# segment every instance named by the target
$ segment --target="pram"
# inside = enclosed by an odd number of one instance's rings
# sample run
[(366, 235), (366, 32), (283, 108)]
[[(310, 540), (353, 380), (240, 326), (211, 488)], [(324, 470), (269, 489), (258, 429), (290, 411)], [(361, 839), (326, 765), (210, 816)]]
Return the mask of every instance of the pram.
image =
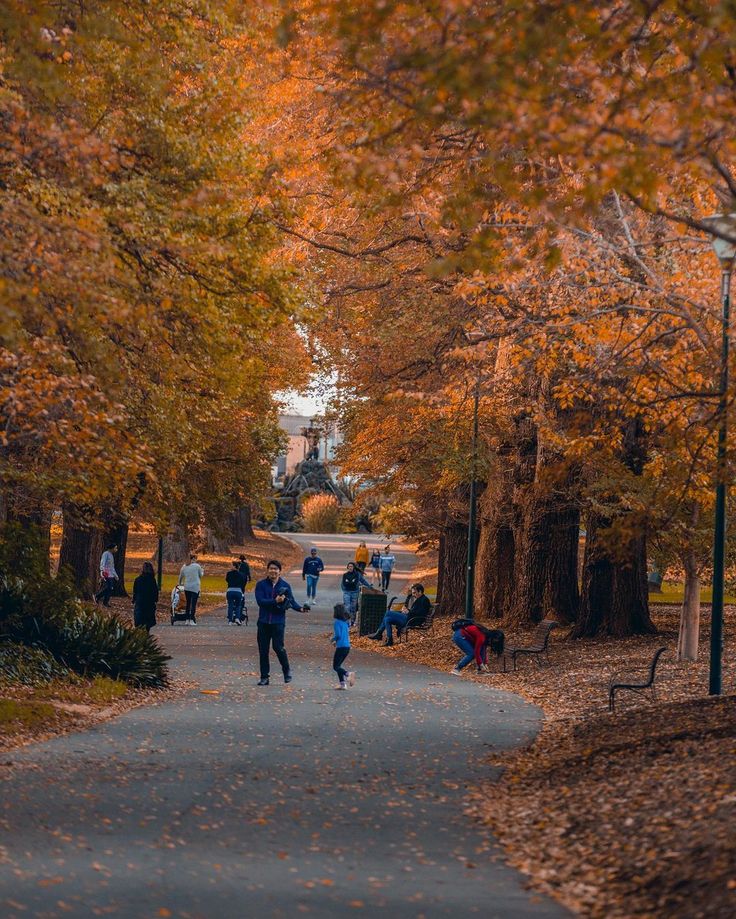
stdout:
[(239, 625), (248, 625), (248, 610), (245, 601), (245, 594), (243, 594), (240, 603), (239, 610), (235, 613), (235, 617), (234, 621)]
[(178, 621), (189, 621), (186, 611), (186, 598), (184, 589), (178, 585), (173, 588), (171, 595), (171, 625)]

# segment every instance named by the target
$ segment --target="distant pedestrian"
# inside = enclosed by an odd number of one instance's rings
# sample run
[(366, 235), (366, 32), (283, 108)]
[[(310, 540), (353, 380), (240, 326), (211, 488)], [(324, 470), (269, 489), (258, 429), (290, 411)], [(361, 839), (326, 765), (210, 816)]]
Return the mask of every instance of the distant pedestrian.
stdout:
[(118, 548), (116, 544), (112, 543), (107, 545), (101, 556), (99, 568), (101, 583), (101, 587), (94, 597), (95, 602), (99, 604), (101, 602), (103, 606), (109, 607), (110, 603), (110, 598), (114, 590), (116, 582), (119, 580), (115, 566), (114, 553)]
[(251, 572), (250, 568), (245, 556), (241, 554), (239, 557), (239, 570), (244, 577), (245, 581), (245, 586), (247, 590), (248, 583), (252, 580)]
[(360, 586), (370, 587), (369, 583), (363, 576), (361, 572), (357, 570), (353, 562), (349, 562), (341, 580), (341, 587), (343, 594), (343, 602), (349, 614), (350, 625), (354, 626), (357, 613), (357, 608)]
[(189, 563), (182, 566), (179, 575), (178, 585), (184, 587), (186, 600), (186, 617), (185, 621), (189, 624), (196, 625), (196, 610), (197, 604), (201, 591), (201, 580), (204, 575), (204, 568), (198, 563), (196, 554), (191, 554)]
[(321, 573), (324, 569), (324, 565), (322, 559), (318, 556), (316, 547), (311, 547), (309, 556), (304, 559), (302, 575), (303, 580), (306, 580), (307, 588), (307, 599), (316, 600), (316, 594), (317, 584)]
[(343, 665), (350, 651), (350, 639), (348, 625), (349, 613), (343, 604), (336, 604), (333, 611), (334, 625), (333, 636), (331, 640), (335, 647), (333, 659), (333, 666), (340, 684), (335, 688), (339, 690), (345, 690), (355, 682), (355, 673), (345, 669)]
[(390, 551), (390, 546), (386, 546), (384, 552), (380, 557), (379, 562), (379, 566), (381, 574), (381, 589), (387, 592), (390, 582), (391, 576), (395, 562), (395, 558)]
[(370, 561), (371, 568), (373, 569), (373, 581), (375, 586), (380, 586), (381, 581), (380, 568), (380, 552), (377, 548), (373, 550)]
[(270, 649), (271, 643), (282, 667), (285, 684), (293, 681), (286, 650), (284, 646), (284, 638), (287, 608), (306, 612), (310, 609), (308, 603), (301, 606), (295, 600), (290, 586), (281, 576), (282, 564), (277, 560), (270, 560), (267, 565), (267, 577), (257, 582), (255, 589), (255, 598), (259, 608), (259, 614), (257, 626), (257, 636), (260, 664), (260, 675), (259, 686), (269, 686), (270, 664)]
[(356, 550), (354, 559), (356, 568), (363, 574), (364, 573), (369, 560), (369, 553), (365, 541), (361, 541)]
[(232, 567), (227, 573), (225, 577), (227, 585), (226, 595), (227, 605), (227, 619), (230, 624), (238, 625), (242, 625), (242, 611), (244, 604), (244, 594), (247, 582), (241, 570), (239, 561), (233, 561)]
[(148, 631), (156, 625), (156, 608), (159, 596), (159, 588), (154, 573), (153, 565), (149, 562), (144, 562), (141, 573), (134, 579), (132, 598), (135, 626), (144, 628)]

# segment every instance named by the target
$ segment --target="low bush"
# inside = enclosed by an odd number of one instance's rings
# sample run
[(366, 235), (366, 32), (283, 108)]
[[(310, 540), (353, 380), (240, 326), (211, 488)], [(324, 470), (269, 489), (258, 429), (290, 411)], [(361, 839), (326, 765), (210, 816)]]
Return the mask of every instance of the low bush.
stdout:
[(302, 502), (301, 511), (304, 528), (307, 532), (322, 533), (336, 533), (340, 531), (341, 519), (341, 508), (339, 502), (333, 495), (325, 494), (317, 494), (307, 498)]
[[(44, 557), (38, 546), (34, 546), (34, 535), (25, 530), (10, 526), (0, 531), (0, 644), (15, 644), (38, 650), (54, 659), (62, 667), (88, 678), (100, 675), (138, 686), (164, 686), (167, 682), (167, 663), (169, 659), (152, 636), (143, 629), (136, 629), (116, 615), (83, 605), (75, 596), (73, 586), (61, 576), (54, 579), (40, 560)], [(37, 658), (42, 670), (42, 657)]]
[(69, 678), (70, 671), (50, 654), (41, 648), (28, 646), (3, 640), (0, 644), (0, 683), (30, 686), (40, 686), (53, 680)]

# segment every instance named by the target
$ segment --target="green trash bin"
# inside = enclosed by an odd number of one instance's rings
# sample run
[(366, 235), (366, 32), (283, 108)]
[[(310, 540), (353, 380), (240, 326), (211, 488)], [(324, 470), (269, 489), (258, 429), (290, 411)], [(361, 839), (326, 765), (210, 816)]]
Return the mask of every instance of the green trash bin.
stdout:
[(359, 600), (358, 617), (358, 628), (360, 636), (371, 634), (377, 630), (385, 614), (387, 607), (387, 596), (385, 592), (371, 588), (362, 588)]

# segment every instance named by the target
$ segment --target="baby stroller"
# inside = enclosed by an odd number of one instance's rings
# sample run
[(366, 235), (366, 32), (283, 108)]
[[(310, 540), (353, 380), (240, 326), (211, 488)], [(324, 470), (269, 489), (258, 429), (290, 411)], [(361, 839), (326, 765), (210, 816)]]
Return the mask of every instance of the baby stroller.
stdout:
[(186, 612), (186, 598), (184, 589), (178, 585), (173, 588), (171, 595), (171, 615), (170, 619), (172, 627), (176, 621), (188, 621), (189, 618)]
[(245, 595), (243, 594), (239, 610), (236, 614), (236, 620), (235, 620), (238, 625), (248, 625), (248, 611), (247, 607), (245, 603)]

